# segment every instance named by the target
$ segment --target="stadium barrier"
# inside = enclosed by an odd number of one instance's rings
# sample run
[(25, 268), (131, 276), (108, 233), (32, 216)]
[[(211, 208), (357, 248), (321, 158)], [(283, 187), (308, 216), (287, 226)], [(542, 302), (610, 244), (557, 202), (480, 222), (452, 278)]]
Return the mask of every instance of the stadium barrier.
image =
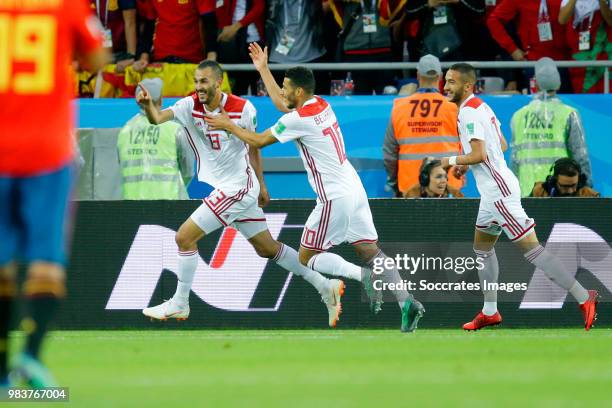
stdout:
[[(343, 62), (339, 63), (312, 63), (300, 64), (313, 70), (332, 71), (344, 71), (365, 70), (369, 71), (388, 70), (416, 70), (418, 63), (410, 62), (380, 62), (350, 63)], [(609, 70), (612, 66), (612, 60), (606, 60), (594, 58), (591, 60), (575, 60), (555, 61), (558, 68), (584, 68), (601, 69), (604, 83), (604, 93), (610, 93), (610, 74)], [(475, 69), (534, 69), (537, 61), (468, 61)], [(255, 71), (253, 64), (247, 63), (245, 64), (222, 64), (225, 71)], [(269, 64), (271, 71), (283, 71), (295, 66), (295, 64)], [(447, 69), (458, 62), (464, 61), (447, 61), (441, 63), (442, 69)], [(605, 53), (600, 56), (606, 58)]]
[[(369, 197), (389, 197), (390, 193), (384, 190), (386, 176), (382, 161), (382, 145), (394, 98), (390, 96), (336, 96), (326, 98), (334, 109), (341, 125), (348, 157), (360, 167), (359, 173)], [(579, 111), (583, 121), (588, 149), (592, 164), (594, 187), (604, 196), (612, 196), (612, 159), (609, 153), (609, 124), (612, 120), (612, 95), (561, 95), (562, 100)], [(269, 190), (273, 198), (314, 198), (314, 194), (307, 181), (294, 143), (277, 143), (262, 150), (264, 159), (273, 159), (272, 163), (266, 161), (264, 169)], [(82, 99), (77, 102), (80, 111), (78, 127), (82, 129), (99, 129), (120, 128), (139, 110), (133, 99)], [(483, 99), (493, 108), (502, 124), (502, 131), (509, 141), (511, 135), (510, 120), (515, 112), (531, 101), (531, 96), (495, 96), (483, 95)], [(268, 97), (254, 97), (250, 98), (258, 112), (259, 130), (264, 130), (273, 125), (281, 116)], [(209, 192), (210, 188), (194, 180), (189, 187), (190, 198), (200, 198)], [(472, 175), (468, 173), (467, 183), (463, 190), (467, 197), (479, 197)], [(87, 160), (88, 146), (104, 148), (104, 156), (113, 153), (107, 150), (113, 144), (102, 140), (82, 148)], [(177, 99), (164, 99), (165, 107), (171, 104)], [(505, 154), (507, 161), (512, 153), (510, 148)], [(104, 166), (104, 161), (98, 160), (98, 165)], [(111, 160), (105, 164), (112, 165)]]
[[(78, 203), (68, 278), (68, 297), (63, 305), (57, 324), (62, 329), (257, 328), (323, 328), (327, 322), (326, 310), (315, 290), (301, 279), (286, 272), (274, 263), (258, 257), (248, 243), (233, 229), (218, 231), (203, 239), (199, 247), (201, 257), (192, 290), (190, 318), (184, 322), (151, 323), (141, 313), (142, 308), (159, 303), (173, 295), (176, 285), (176, 248), (174, 232), (201, 201), (91, 201)], [(610, 326), (612, 320), (609, 300), (612, 287), (612, 255), (608, 243), (612, 238), (611, 199), (526, 199), (524, 205), (528, 214), (536, 219), (538, 236), (548, 247), (556, 242), (566, 245), (562, 253), (564, 263), (588, 287), (598, 289), (602, 295), (599, 326)], [(370, 202), (382, 247), (392, 258), (401, 253), (416, 257), (427, 255), (470, 257), (474, 223), (479, 201), (472, 199), (452, 199), (410, 200), (376, 199)], [(580, 326), (581, 318), (575, 303), (548, 283), (503, 237), (497, 251), (500, 262), (500, 282), (512, 282), (523, 287), (513, 292), (500, 292), (500, 308), (506, 327), (535, 327)], [(470, 319), (481, 306), (479, 291), (428, 291), (416, 292), (428, 309), (422, 327), (456, 327)], [(304, 221), (315, 204), (313, 200), (274, 200), (266, 209), (271, 235), (292, 247), (298, 247)], [(396, 302), (387, 303), (379, 315), (370, 315), (358, 282), (348, 281), (339, 328), (398, 327), (399, 314)], [(402, 273), (407, 280), (424, 279), (431, 283), (477, 283), (478, 279), (476, 269), (444, 270), (434, 267), (414, 275)], [(334, 250), (351, 261), (358, 262), (351, 246), (343, 245)]]

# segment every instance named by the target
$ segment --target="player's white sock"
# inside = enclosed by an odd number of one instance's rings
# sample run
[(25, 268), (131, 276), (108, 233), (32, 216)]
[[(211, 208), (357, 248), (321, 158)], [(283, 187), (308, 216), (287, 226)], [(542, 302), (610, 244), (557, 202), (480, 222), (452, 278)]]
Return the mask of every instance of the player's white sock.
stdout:
[(568, 273), (559, 260), (543, 247), (540, 245), (524, 254), (526, 259), (544, 272), (546, 276), (558, 285), (569, 291), (576, 300), (581, 304), (587, 301), (589, 296), (587, 291), (577, 281), (573, 276)]
[(277, 254), (273, 259), (278, 265), (298, 276), (302, 276), (305, 280), (315, 287), (319, 293), (323, 294), (328, 287), (328, 282), (329, 280), (317, 272), (304, 266), (300, 263), (297, 251), (290, 247), (281, 243), (280, 249)]
[(569, 290), (569, 291), (576, 300), (581, 304), (585, 303), (588, 299), (589, 298), (588, 291), (576, 280), (574, 284)]
[(308, 263), (308, 267), (318, 272), (335, 276), (340, 276), (359, 281), (361, 281), (361, 267), (358, 266), (346, 261), (341, 257), (339, 255), (327, 252), (322, 252), (311, 257)]
[(482, 310), (484, 314), (489, 316), (494, 315), (497, 311), (497, 290), (485, 290), (485, 280), (487, 284), (498, 282), (499, 270), (498, 262), (494, 248), (489, 251), (483, 251), (474, 248), (474, 251), (477, 256), (481, 258), (484, 268), (478, 270), (478, 273), (484, 297), (484, 306)]
[[(401, 274), (400, 276), (399, 272), (396, 267), (388, 268), (385, 267), (382, 274), (382, 278), (383, 282), (392, 283), (398, 283), (402, 281)], [(372, 259), (370, 259), (367, 263), (370, 268), (374, 268), (375, 265), (395, 265), (395, 261), (390, 262), (385, 260), (389, 257), (380, 250)], [(402, 309), (405, 301), (409, 296), (409, 293), (405, 290), (397, 289), (392, 291), (397, 300), (400, 309)], [(377, 258), (382, 258), (382, 261), (376, 262)]]
[(178, 251), (178, 270), (177, 277), (178, 279), (176, 292), (173, 298), (178, 304), (189, 304), (189, 296), (199, 257), (198, 250), (192, 251)]

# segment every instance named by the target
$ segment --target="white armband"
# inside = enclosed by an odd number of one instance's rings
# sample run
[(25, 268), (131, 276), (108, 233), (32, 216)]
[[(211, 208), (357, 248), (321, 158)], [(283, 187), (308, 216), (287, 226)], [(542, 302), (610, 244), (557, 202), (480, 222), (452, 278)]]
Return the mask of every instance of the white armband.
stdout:
[(449, 165), (451, 166), (455, 166), (457, 163), (457, 156), (452, 156), (450, 157), (449, 158)]

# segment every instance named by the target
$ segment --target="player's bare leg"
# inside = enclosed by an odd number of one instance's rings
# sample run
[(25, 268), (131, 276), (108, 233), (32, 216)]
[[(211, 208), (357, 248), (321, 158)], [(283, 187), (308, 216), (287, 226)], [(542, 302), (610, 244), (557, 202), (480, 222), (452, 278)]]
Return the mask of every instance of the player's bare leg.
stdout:
[(177, 232), (175, 238), (178, 248), (178, 255), (177, 288), (173, 297), (169, 300), (164, 302), (160, 305), (144, 309), (142, 313), (152, 319), (161, 320), (166, 320), (172, 318), (179, 320), (184, 320), (188, 318), (190, 312), (189, 305), (189, 296), (199, 257), (197, 244), (200, 239), (204, 237), (205, 232), (189, 217), (181, 226)]
[(18, 358), (15, 370), (16, 374), (24, 381), (34, 388), (53, 387), (57, 385), (52, 375), (40, 361), (40, 351), (43, 340), (47, 332), (49, 323), (56, 313), (61, 299), (65, 296), (65, 272), (64, 267), (55, 263), (38, 261), (30, 263), (23, 287), (23, 293), (28, 303), (28, 312), (25, 319), (21, 322), (21, 326), (27, 336), (24, 352)]
[(485, 283), (497, 283), (499, 274), (499, 266), (494, 247), (498, 239), (498, 235), (489, 234), (476, 229), (474, 236), (474, 243), (473, 247), (477, 257), (481, 257), (484, 267), (478, 273), (480, 282), (484, 297), (484, 303), (482, 311), (478, 313), (473, 320), (463, 325), (464, 330), (478, 330), (484, 327), (497, 325), (501, 323), (502, 319), (497, 309), (497, 291), (485, 289)]
[(569, 291), (579, 304), (580, 309), (583, 315), (585, 328), (588, 331), (592, 326), (597, 317), (596, 308), (599, 296), (597, 291), (593, 290), (587, 290), (570, 274), (556, 257), (539, 244), (535, 230), (521, 240), (516, 243), (522, 251), (526, 260), (542, 270), (549, 279), (561, 287)]
[(344, 293), (344, 282), (340, 280), (336, 279), (329, 280), (317, 272), (301, 264), (299, 260), (298, 253), (292, 248), (284, 244), (273, 239), (269, 231), (265, 230), (249, 239), (249, 240), (260, 257), (271, 259), (284, 269), (304, 278), (308, 282), (315, 287), (321, 296), (328, 310), (328, 322), (330, 327), (335, 327), (342, 309), (341, 306), (341, 298)]
[(0, 267), (0, 387), (9, 387), (8, 372), (8, 336), (11, 312), (17, 294), (16, 277), (16, 265), (12, 262), (8, 264)]

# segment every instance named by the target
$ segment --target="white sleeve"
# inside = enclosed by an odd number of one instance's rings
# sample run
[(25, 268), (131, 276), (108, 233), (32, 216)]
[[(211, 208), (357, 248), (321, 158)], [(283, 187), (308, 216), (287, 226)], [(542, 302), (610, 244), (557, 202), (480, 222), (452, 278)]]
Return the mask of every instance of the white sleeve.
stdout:
[(249, 101), (247, 101), (243, 109), (242, 121), (241, 126), (245, 129), (254, 132), (256, 131), (258, 123), (257, 122), (256, 109), (253, 104)]
[(284, 143), (294, 140), (304, 135), (304, 133), (301, 129), (301, 122), (299, 118), (297, 111), (292, 111), (282, 116), (275, 125), (271, 128), (272, 134), (279, 142)]
[(468, 142), (473, 139), (485, 140), (485, 130), (480, 117), (475, 109), (465, 109), (461, 114), (461, 127), (460, 132), (466, 138)]
[(174, 105), (168, 108), (173, 112), (175, 120), (179, 122), (183, 126), (187, 126), (193, 123), (192, 119), (193, 103), (193, 98), (190, 96), (178, 100)]

